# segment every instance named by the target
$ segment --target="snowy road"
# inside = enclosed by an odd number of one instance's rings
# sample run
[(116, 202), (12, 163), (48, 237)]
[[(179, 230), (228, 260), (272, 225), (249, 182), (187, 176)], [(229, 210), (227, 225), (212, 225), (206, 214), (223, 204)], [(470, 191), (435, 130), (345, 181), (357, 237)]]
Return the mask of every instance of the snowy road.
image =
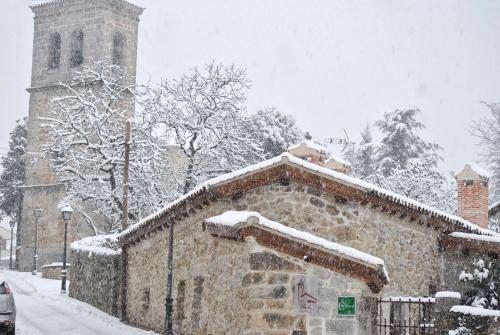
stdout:
[(60, 281), (43, 279), (38, 276), (33, 276), (29, 273), (21, 273), (4, 270), (0, 273), (8, 282), (13, 290), (17, 308), (16, 335), (112, 335), (116, 334), (131, 335), (152, 335), (157, 333), (144, 331), (125, 325), (115, 318), (89, 305), (60, 294)]

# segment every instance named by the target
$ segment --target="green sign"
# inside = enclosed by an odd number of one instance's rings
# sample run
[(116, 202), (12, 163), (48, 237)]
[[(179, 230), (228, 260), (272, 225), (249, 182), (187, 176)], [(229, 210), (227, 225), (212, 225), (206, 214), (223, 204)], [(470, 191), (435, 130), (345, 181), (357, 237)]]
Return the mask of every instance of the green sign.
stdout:
[(337, 300), (338, 306), (338, 316), (355, 316), (356, 314), (356, 298), (352, 296), (339, 296)]

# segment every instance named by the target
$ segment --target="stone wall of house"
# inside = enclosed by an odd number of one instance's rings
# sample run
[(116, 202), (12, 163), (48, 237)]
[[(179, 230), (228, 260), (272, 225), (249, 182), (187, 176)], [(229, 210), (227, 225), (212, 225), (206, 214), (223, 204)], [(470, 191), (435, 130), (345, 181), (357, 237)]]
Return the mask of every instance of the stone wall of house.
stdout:
[[(367, 284), (260, 246), (250, 237), (244, 242), (219, 238), (202, 231), (202, 227), (194, 218), (178, 224), (174, 233), (176, 242), (174, 254), (174, 334), (250, 334), (255, 335), (274, 334), (357, 335), (372, 334), (374, 306), (373, 296)], [(161, 332), (165, 315), (166, 279), (166, 250), (167, 233), (153, 233), (148, 240), (143, 240), (128, 250), (127, 305), (128, 322)], [(337, 317), (337, 296), (356, 296), (358, 300), (356, 317)], [(317, 298), (318, 303), (309, 310), (300, 309), (297, 286), (301, 281), (306, 283), (306, 292)]]
[(329, 194), (323, 193), (312, 187), (304, 187), (293, 183), (288, 186), (273, 184), (250, 191), (237, 201), (227, 204), (237, 210), (256, 210), (266, 217), (291, 227), (309, 232), (335, 242), (352, 247), (384, 259), (390, 278), (390, 284), (384, 288), (382, 295), (402, 295), (415, 296), (429, 293), (429, 288), (441, 284), (439, 280), (438, 239), (439, 233), (433, 229), (408, 218), (402, 219), (389, 213), (350, 201), (344, 202)]
[[(278, 331), (281, 324), (287, 324), (286, 334), (296, 331), (300, 334), (303, 319), (293, 309), (290, 281), (298, 274), (304, 275), (312, 271), (302, 262), (292, 261), (303, 268), (280, 278), (285, 290), (275, 292), (284, 294), (282, 298), (262, 300), (258, 303), (251, 299), (253, 290), (250, 286), (243, 286), (250, 278), (263, 283), (273, 282), (274, 274), (272, 270), (252, 268), (251, 261), (254, 245), (214, 238), (200, 231), (203, 220), (228, 210), (255, 210), (268, 218), (298, 229), (306, 231), (377, 256), (385, 260), (390, 282), (378, 296), (409, 295), (417, 296), (426, 295), (436, 286), (441, 287), (440, 265), (438, 254), (437, 232), (423, 224), (405, 219), (356, 203), (340, 201), (331, 195), (322, 193), (315, 189), (293, 184), (286, 186), (274, 184), (253, 190), (236, 199), (220, 199), (176, 224), (175, 235), (174, 267), (175, 325), (180, 334), (231, 333), (241, 333), (262, 334), (271, 329)], [(127, 315), (130, 322), (159, 331), (163, 326), (166, 289), (167, 229), (153, 233), (128, 249), (127, 283), (128, 293)], [(317, 334), (328, 334), (343, 333), (332, 324), (344, 324), (346, 329), (355, 329), (360, 334), (371, 322), (368, 311), (373, 310), (373, 296), (365, 285), (356, 283), (351, 279), (345, 278), (329, 287), (330, 280), (321, 280), (324, 288), (340, 291), (358, 296), (364, 316), (352, 321), (332, 322), (335, 312), (332, 299), (326, 298), (331, 304), (320, 318), (309, 317), (305, 325)], [(256, 314), (271, 312), (287, 316), (283, 319)], [(248, 320), (247, 313), (249, 309), (257, 311)], [(255, 333), (248, 332), (255, 325), (259, 325)], [(329, 271), (325, 272), (330, 276), (340, 276)]]
[(111, 315), (117, 316), (120, 309), (120, 292), (122, 276), (122, 262), (120, 254), (101, 254), (93, 252), (72, 249), (70, 254), (71, 270), (68, 275), (70, 283), (69, 288), (69, 296), (94, 306)]

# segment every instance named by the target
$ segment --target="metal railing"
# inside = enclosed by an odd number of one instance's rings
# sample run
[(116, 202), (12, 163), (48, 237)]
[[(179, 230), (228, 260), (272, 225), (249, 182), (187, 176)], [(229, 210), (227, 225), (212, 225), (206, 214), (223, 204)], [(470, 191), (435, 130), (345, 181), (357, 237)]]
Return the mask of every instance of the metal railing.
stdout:
[(434, 335), (434, 320), (432, 316), (435, 302), (434, 298), (418, 297), (391, 297), (387, 298), (382, 298), (378, 300), (378, 313), (377, 326), (379, 335)]

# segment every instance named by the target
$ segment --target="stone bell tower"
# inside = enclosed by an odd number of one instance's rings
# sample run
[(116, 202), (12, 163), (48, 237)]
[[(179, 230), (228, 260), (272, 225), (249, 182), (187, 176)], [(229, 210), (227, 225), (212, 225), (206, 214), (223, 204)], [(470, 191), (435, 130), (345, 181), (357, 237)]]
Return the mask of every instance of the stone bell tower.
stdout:
[[(47, 116), (49, 108), (48, 103), (50, 99), (64, 93), (59, 83), (71, 80), (75, 73), (92, 60), (108, 60), (123, 67), (128, 73), (135, 84), (139, 16), (144, 10), (125, 0), (53, 0), (30, 7), (34, 14), (34, 31), (31, 87), (26, 90), (30, 93), (28, 131), (28, 144), (26, 162), (26, 183), (24, 187), (24, 197), (22, 219), (20, 230), (20, 245), (17, 251), (18, 270), (30, 272), (34, 255), (35, 223), (34, 208), (40, 208), (44, 211), (38, 222), (38, 271), (43, 265), (55, 262), (60, 262), (62, 258), (64, 226), (60, 210), (58, 206), (65, 194), (65, 190), (42, 153), (42, 146), (47, 136), (42, 129), (38, 118)], [(76, 212), (68, 227), (68, 244), (77, 239), (91, 235), (92, 231)]]

